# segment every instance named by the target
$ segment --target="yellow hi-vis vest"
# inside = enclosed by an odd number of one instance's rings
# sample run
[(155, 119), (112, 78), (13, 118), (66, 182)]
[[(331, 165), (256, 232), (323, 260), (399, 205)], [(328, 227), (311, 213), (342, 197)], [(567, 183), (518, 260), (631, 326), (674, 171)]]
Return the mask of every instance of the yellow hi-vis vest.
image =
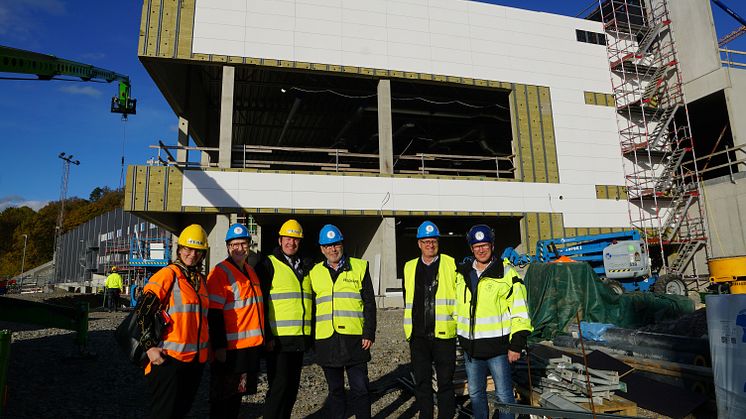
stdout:
[(364, 319), (363, 301), (361, 294), (363, 283), (363, 279), (367, 270), (368, 261), (355, 258), (346, 258), (351, 269), (342, 271), (333, 283), (330, 273), (324, 262), (317, 263), (310, 272), (311, 286), (316, 296), (315, 300), (316, 308), (315, 339), (325, 339), (331, 337), (334, 332), (346, 335), (362, 335)]
[[(534, 331), (528, 315), (525, 286), (519, 282), (514, 283), (513, 278), (518, 276), (517, 272), (511, 267), (505, 265), (503, 277), (497, 278), (482, 276), (477, 285), (477, 298), (474, 319), (470, 315), (470, 308), (472, 296), (468, 283), (470, 279), (459, 275), (456, 292), (457, 298), (456, 310), (458, 317), (457, 335), (471, 340), (502, 337), (508, 335), (510, 339), (514, 333), (523, 330)], [(492, 263), (502, 263), (498, 260)]]
[(268, 300), (269, 322), (273, 336), (310, 336), (312, 323), (312, 307), (313, 301), (309, 275), (305, 275), (300, 282), (294, 271), (286, 264), (280, 261), (274, 256), (270, 254), (269, 259), (273, 265), (274, 271)]
[[(439, 265), (436, 279), (438, 282), (435, 297), (435, 324), (434, 337), (442, 339), (448, 339), (455, 338), (456, 334), (455, 306), (456, 302), (456, 270), (455, 259), (442, 253), (439, 257)], [(412, 308), (414, 299), (416, 267), (420, 257), (406, 262), (404, 269), (405, 304), (403, 325), (407, 341), (411, 337), (412, 329)]]

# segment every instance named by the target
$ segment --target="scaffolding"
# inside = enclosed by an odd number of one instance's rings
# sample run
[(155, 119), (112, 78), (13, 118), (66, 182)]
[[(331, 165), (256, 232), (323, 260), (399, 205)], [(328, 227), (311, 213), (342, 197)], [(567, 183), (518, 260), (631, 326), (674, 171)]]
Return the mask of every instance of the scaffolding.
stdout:
[(660, 273), (682, 275), (696, 253), (703, 247), (708, 254), (706, 217), (700, 201), (701, 187), (688, 111), (683, 92), (683, 83), (676, 51), (667, 0), (600, 0), (599, 16), (607, 35), (607, 48), (612, 86), (616, 104), (618, 126), (624, 166), (631, 224), (644, 235), (651, 254), (659, 253), (661, 261)]

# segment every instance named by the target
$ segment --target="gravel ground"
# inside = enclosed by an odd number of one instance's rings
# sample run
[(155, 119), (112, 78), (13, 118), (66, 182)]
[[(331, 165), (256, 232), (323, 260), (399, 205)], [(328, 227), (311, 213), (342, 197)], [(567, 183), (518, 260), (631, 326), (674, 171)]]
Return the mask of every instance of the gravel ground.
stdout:
[[(95, 353), (95, 357), (88, 358), (77, 356), (72, 333), (64, 330), (43, 328), (0, 322), (0, 329), (12, 329), (11, 360), (8, 373), (8, 407), (3, 418), (140, 418), (146, 416), (146, 393), (142, 372), (127, 362), (113, 339), (112, 332), (127, 314), (122, 312), (112, 313), (93, 309), (90, 315), (88, 351)], [(379, 309), (377, 338), (372, 351), (373, 360), (369, 364), (369, 374), (373, 396), (373, 413), (378, 417), (414, 417), (416, 412), (412, 406), (414, 400), (409, 393), (398, 388), (386, 392), (396, 381), (396, 377), (408, 373), (409, 354), (401, 326), (401, 310)], [(293, 418), (323, 418), (322, 408), (326, 394), (326, 385), (321, 368), (314, 364), (309, 353), (302, 375), (299, 395), (293, 411)], [(244, 397), (241, 418), (261, 417), (262, 402), (267, 388), (266, 377), (263, 373), (259, 379), (258, 394)], [(205, 368), (200, 389), (189, 417), (200, 418), (208, 417), (207, 386), (210, 372)], [(24, 299), (43, 299), (60, 304), (69, 305), (73, 297), (57, 294), (22, 295)], [(92, 308), (102, 304), (94, 296), (88, 296)]]
[[(51, 294), (28, 294), (13, 297), (35, 300), (43, 300), (62, 305), (71, 305), (76, 300), (87, 299), (93, 308), (89, 320), (89, 340), (88, 349), (94, 356), (80, 356), (74, 346), (72, 332), (17, 324), (0, 322), (0, 329), (12, 329), (11, 360), (8, 373), (7, 409), (3, 418), (140, 418), (147, 415), (145, 386), (142, 371), (129, 364), (114, 341), (112, 332), (125, 316), (124, 312), (110, 313), (94, 308), (101, 306), (100, 296), (60, 293)], [(397, 309), (379, 309), (377, 338), (372, 350), (372, 360), (369, 364), (374, 418), (410, 418), (416, 415), (413, 396), (396, 385), (396, 378), (408, 374), (409, 352), (401, 326), (402, 311)], [(312, 354), (307, 354), (298, 398), (293, 411), (293, 418), (325, 418), (323, 407), (327, 389), (321, 368), (314, 364)], [(267, 389), (266, 375), (260, 374), (257, 394), (244, 397), (241, 418), (260, 418), (263, 399)], [(209, 371), (205, 369), (200, 389), (189, 416), (195, 418), (207, 418), (209, 411), (207, 397)], [(661, 417), (642, 410), (638, 414), (644, 417)]]

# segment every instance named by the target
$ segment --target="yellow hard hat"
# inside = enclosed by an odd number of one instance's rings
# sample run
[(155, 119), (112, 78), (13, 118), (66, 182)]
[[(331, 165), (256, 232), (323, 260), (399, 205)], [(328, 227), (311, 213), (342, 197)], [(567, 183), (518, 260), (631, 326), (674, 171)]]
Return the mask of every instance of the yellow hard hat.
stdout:
[(117, 272), (118, 270), (119, 269), (115, 266), (112, 266), (111, 268), (111, 272)]
[(208, 246), (207, 241), (207, 235), (204, 229), (200, 225), (192, 224), (184, 229), (179, 236), (177, 243), (179, 245), (199, 250), (207, 250)]
[(284, 223), (281, 227), (279, 231), (279, 236), (284, 236), (302, 239), (303, 237), (303, 230), (299, 222), (293, 219), (290, 219)]

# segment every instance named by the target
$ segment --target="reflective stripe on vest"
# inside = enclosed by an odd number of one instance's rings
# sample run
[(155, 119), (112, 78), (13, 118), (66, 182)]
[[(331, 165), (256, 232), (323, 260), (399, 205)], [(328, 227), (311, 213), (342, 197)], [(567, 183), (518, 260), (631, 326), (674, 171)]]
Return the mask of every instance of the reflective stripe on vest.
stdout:
[(466, 281), (459, 281), (457, 288), (458, 335), (471, 340), (476, 339), (495, 338), (505, 336), (511, 337), (516, 332), (522, 330), (533, 331), (528, 314), (525, 298), (526, 294), (525, 287), (520, 283), (513, 283), (513, 277), (519, 276), (512, 268), (506, 267), (503, 278), (481, 277), (477, 285), (477, 297), (475, 315), (471, 319), (470, 308), (472, 295)]
[(291, 267), (277, 259), (274, 255), (270, 255), (269, 259), (273, 265), (274, 273), (268, 298), (269, 310), (269, 322), (272, 333), (276, 336), (311, 336), (313, 300), (310, 283), (310, 279), (307, 274), (300, 281)]
[[(443, 254), (439, 255), (439, 263), (437, 276), (438, 286), (435, 296), (435, 316), (434, 337), (444, 339), (455, 338), (457, 329), (455, 317), (456, 299), (456, 278), (457, 274), (455, 260), (448, 255)], [(405, 335), (409, 340), (412, 332), (412, 310), (414, 298), (416, 269), (419, 258), (408, 261), (405, 265), (404, 270), (405, 306), (403, 323)]]
[(315, 265), (310, 274), (312, 288), (316, 296), (316, 312), (315, 339), (325, 339), (331, 337), (334, 332), (346, 335), (362, 335), (364, 319), (363, 301), (361, 295), (363, 279), (367, 270), (367, 261), (355, 258), (347, 258), (350, 269), (340, 272), (336, 281), (332, 281), (330, 272), (323, 262)]
[(263, 330), (264, 324), (263, 318), (264, 314), (264, 307), (259, 280), (252, 268), (244, 263), (245, 274), (238, 270), (229, 260), (225, 260), (216, 265), (208, 280), (211, 291), (211, 296), (220, 296), (219, 292), (225, 292), (220, 272), (231, 289), (230, 294), (222, 296), (225, 300), (222, 309), (226, 333), (227, 349), (240, 349), (259, 346), (264, 342)]

